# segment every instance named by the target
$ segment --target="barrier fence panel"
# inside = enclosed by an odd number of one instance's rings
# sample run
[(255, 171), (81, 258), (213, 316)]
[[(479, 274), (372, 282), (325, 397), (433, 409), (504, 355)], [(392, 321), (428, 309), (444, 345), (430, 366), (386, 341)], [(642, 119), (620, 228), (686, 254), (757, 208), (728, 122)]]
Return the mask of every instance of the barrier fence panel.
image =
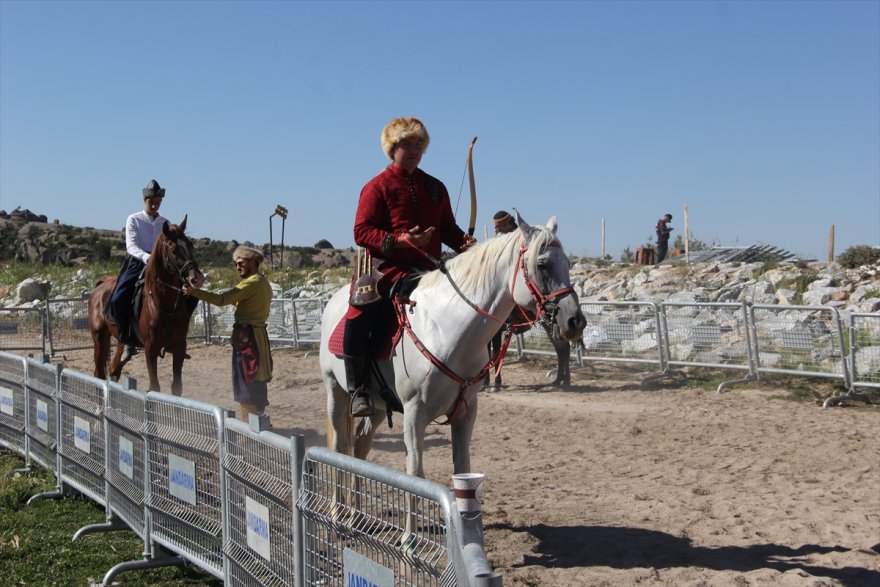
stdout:
[(301, 562), (302, 542), (301, 520), (295, 507), (304, 450), (303, 437), (286, 438), (268, 431), (259, 431), (260, 418), (254, 417), (253, 424), (256, 430), (244, 422), (234, 419), (226, 419), (224, 431), (224, 474), (227, 502), (227, 531), (224, 536), (224, 552), (229, 562), (226, 585), (296, 587), (302, 586)]
[(27, 359), (26, 374), (26, 394), (28, 415), (26, 421), (26, 433), (28, 437), (28, 461), (33, 461), (56, 474), (59, 492), (61, 487), (59, 474), (57, 449), (60, 432), (60, 422), (58, 408), (58, 389), (60, 382), (61, 366), (48, 363), (42, 363), (32, 359)]
[[(404, 586), (438, 586), (471, 585), (479, 577), (485, 579), (494, 578), (500, 585), (500, 577), (493, 575), (482, 551), (481, 533), (479, 553), (460, 547), (464, 540), (459, 532), (457, 511), (448, 487), (318, 447), (312, 447), (307, 451), (303, 468), (303, 485), (297, 505), (304, 517), (305, 567), (305, 585), (344, 586), (355, 584), (376, 584)], [(474, 558), (465, 558), (464, 551)]]
[(44, 354), (46, 346), (45, 333), (46, 328), (44, 322), (46, 311), (40, 308), (0, 308), (0, 350), (6, 351), (21, 350), (34, 350)]
[(297, 345), (316, 343), (320, 343), (321, 331), (321, 319), (324, 308), (324, 302), (319, 298), (302, 298), (293, 300), (293, 322), (295, 329), (295, 339)]
[(145, 555), (149, 555), (148, 540), (145, 515), (146, 467), (146, 453), (143, 432), (145, 416), (145, 394), (136, 390), (126, 389), (112, 381), (108, 386), (106, 409), (104, 414), (107, 433), (106, 471), (108, 510), (121, 520), (145, 542)]
[[(536, 323), (531, 328), (520, 334), (516, 335), (516, 348), (519, 354), (532, 354), (536, 355), (556, 357), (557, 355), (549, 334), (540, 323)], [(575, 351), (570, 356), (570, 360), (580, 365), (580, 347), (579, 343), (572, 343), (571, 350)], [(512, 352), (509, 346), (508, 352)]]
[(270, 342), (274, 348), (281, 347), (289, 347), (296, 346), (297, 339), (294, 304), (292, 299), (273, 298), (270, 307), (270, 313), (267, 320), (267, 332)]
[(0, 351), (0, 446), (20, 455), (25, 458), (28, 452), (27, 437), (25, 433), (27, 412), (26, 405), (26, 364), (23, 358)]
[(746, 377), (720, 383), (718, 393), (731, 384), (756, 380), (757, 376), (754, 365), (747, 308), (746, 303), (675, 303), (667, 302), (660, 305), (661, 322), (663, 326), (666, 361), (667, 366), (691, 366), (743, 370), (747, 371)]
[(61, 372), (58, 400), (59, 404), (60, 432), (58, 449), (60, 465), (59, 470), (62, 483), (75, 489), (102, 506), (106, 506), (106, 491), (104, 477), (105, 455), (105, 442), (102, 417), (106, 391), (106, 382), (73, 371), (65, 370)]
[(89, 329), (88, 314), (88, 298), (86, 294), (79, 298), (67, 298), (51, 299), (47, 301), (47, 333), (49, 345), (49, 351), (52, 356), (65, 351), (93, 348), (93, 340)]
[(755, 305), (750, 307), (754, 353), (757, 373), (779, 373), (840, 379), (849, 388), (849, 376), (843, 341), (843, 332), (838, 311), (833, 307), (813, 306)]
[[(291, 299), (287, 298), (273, 298), (267, 323), (267, 333), (273, 347), (295, 346), (320, 342), (320, 323), (323, 310), (323, 302), (318, 298)], [(225, 341), (231, 336), (234, 319), (235, 306), (218, 307), (209, 305), (207, 320), (209, 341)]]
[(226, 577), (222, 548), (225, 493), (222, 480), (222, 432), (226, 413), (219, 407), (157, 392), (149, 392), (146, 396), (146, 413), (144, 433), (146, 442), (148, 487), (147, 502), (151, 540), (182, 556), (195, 565), (221, 579)]
[(853, 387), (867, 387), (880, 388), (880, 313), (854, 313), (849, 316), (849, 337), (850, 347), (851, 383)]
[(209, 326), (210, 322), (209, 315), (209, 304), (203, 301), (199, 301), (191, 317), (187, 333), (187, 339), (201, 341), (207, 344), (210, 340), (209, 335)]
[(870, 404), (872, 399), (867, 392), (858, 392), (856, 388), (880, 388), (880, 313), (854, 313), (849, 315), (847, 334), (849, 351), (848, 360), (850, 379), (850, 387), (845, 394), (835, 396), (827, 398), (823, 404), (823, 408), (840, 403), (848, 399), (857, 399)]
[(665, 367), (661, 343), (661, 330), (659, 313), (655, 304), (651, 302), (583, 302), (579, 303), (587, 323), (582, 335), (583, 345), (582, 356), (584, 360), (594, 360), (645, 363)]

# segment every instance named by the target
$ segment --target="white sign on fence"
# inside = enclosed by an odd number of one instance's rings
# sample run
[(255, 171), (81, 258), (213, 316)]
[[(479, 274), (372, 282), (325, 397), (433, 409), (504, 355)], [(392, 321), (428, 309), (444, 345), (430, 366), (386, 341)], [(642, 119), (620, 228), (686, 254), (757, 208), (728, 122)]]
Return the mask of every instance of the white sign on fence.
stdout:
[(49, 418), (47, 402), (37, 399), (36, 402), (36, 412), (37, 426), (45, 432), (48, 432)]
[(11, 389), (4, 387), (0, 387), (0, 413), (6, 414), (10, 416), (14, 416), (14, 403), (13, 392)]
[(268, 508), (246, 495), (246, 523), (247, 527), (246, 534), (247, 545), (265, 559), (270, 561), (270, 540), (269, 513)]
[(183, 501), (192, 505), (196, 505), (195, 466), (194, 462), (176, 455), (169, 453), (168, 458), (169, 482), (169, 493), (173, 496)]
[(133, 444), (129, 439), (124, 436), (120, 435), (119, 440), (118, 470), (130, 479), (133, 479)]
[(90, 439), (91, 437), (90, 422), (85, 419), (74, 415), (74, 446), (81, 451), (88, 454), (90, 453)]
[(392, 570), (364, 556), (349, 548), (345, 548), (343, 552), (344, 574), (344, 586), (355, 585), (369, 587), (394, 587), (394, 574)]

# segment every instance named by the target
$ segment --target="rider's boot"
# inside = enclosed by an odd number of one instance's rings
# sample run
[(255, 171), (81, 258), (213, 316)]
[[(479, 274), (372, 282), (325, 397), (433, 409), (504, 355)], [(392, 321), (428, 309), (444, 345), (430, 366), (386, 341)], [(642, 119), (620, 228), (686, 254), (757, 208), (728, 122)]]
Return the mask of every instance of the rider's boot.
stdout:
[(119, 319), (117, 319), (119, 323), (119, 336), (120, 344), (124, 344), (123, 352), (120, 359), (123, 363), (129, 360), (137, 354), (138, 350), (133, 335), (130, 331), (130, 324), (126, 321)]
[(370, 395), (365, 382), (367, 371), (369, 367), (369, 359), (362, 356), (355, 356), (345, 355), (343, 357), (346, 374), (347, 391), (352, 396), (351, 407), (351, 415), (354, 417), (363, 417), (372, 415), (373, 411), (370, 402)]

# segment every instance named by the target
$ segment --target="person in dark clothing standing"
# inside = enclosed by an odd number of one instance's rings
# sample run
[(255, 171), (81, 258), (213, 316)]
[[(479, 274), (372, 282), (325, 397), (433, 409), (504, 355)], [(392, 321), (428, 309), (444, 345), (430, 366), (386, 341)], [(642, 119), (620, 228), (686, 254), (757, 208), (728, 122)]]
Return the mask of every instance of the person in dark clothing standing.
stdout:
[[(502, 234), (510, 233), (517, 229), (517, 224), (513, 218), (507, 211), (501, 210), (496, 213), (493, 218), (493, 222), (496, 236)], [(493, 359), (499, 354), (501, 347), (506, 325), (505, 323), (493, 337), (488, 346), (490, 355)], [(497, 374), (494, 381), (494, 387), (497, 389), (501, 387), (502, 381), (500, 374)], [(483, 384), (488, 387), (489, 381), (489, 373), (487, 373)]]
[(657, 255), (655, 264), (659, 264), (665, 259), (668, 249), (669, 234), (673, 229), (666, 224), (672, 221), (672, 214), (667, 213), (656, 223), (655, 228), (657, 240)]

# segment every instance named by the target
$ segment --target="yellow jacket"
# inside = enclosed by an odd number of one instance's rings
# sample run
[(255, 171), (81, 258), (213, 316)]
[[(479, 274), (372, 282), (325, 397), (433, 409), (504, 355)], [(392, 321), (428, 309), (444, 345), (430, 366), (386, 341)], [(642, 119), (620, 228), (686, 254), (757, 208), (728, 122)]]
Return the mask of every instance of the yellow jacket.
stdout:
[(261, 381), (270, 381), (272, 377), (272, 361), (268, 337), (265, 326), (269, 315), (272, 296), (272, 290), (267, 279), (262, 274), (256, 273), (241, 281), (231, 289), (216, 293), (200, 290), (193, 290), (192, 295), (199, 299), (217, 306), (236, 305), (234, 317), (236, 324), (248, 324), (254, 327), (253, 331), (259, 355), (259, 368), (255, 379)]

